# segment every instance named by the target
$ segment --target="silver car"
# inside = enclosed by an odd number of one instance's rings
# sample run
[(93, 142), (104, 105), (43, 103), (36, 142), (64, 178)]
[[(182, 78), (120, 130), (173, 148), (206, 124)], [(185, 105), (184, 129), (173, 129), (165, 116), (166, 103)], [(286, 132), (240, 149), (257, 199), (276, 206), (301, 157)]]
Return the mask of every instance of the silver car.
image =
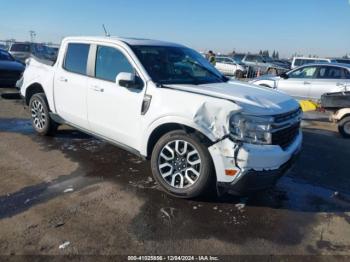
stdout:
[(252, 80), (250, 83), (257, 85), (264, 86), (276, 89), (286, 93), (298, 99), (305, 99), (319, 101), (323, 94), (336, 92), (349, 91), (350, 87), (350, 65), (346, 64), (332, 63), (327, 64), (323, 63), (311, 64), (300, 67), (275, 77), (271, 76), (265, 76)]
[(25, 60), (31, 56), (32, 50), (32, 45), (29, 43), (14, 43), (10, 46), (9, 51), (9, 53), (17, 60), (22, 61), (20, 62), (25, 62)]

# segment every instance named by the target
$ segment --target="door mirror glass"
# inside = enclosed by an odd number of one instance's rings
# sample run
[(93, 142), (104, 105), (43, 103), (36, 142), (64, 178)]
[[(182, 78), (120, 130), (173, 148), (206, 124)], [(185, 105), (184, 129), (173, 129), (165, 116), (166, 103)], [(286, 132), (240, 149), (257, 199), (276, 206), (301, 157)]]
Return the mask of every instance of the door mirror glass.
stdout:
[(288, 79), (289, 77), (287, 73), (283, 73), (279, 76), (283, 79)]

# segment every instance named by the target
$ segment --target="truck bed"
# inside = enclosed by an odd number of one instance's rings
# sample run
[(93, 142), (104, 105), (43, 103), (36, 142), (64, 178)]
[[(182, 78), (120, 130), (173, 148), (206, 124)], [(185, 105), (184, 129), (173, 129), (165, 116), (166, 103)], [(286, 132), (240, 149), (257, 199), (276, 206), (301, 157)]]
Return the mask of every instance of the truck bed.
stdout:
[(350, 108), (350, 92), (338, 92), (336, 93), (330, 93), (326, 94), (321, 97), (321, 104), (323, 108), (328, 109), (335, 109), (346, 108)]

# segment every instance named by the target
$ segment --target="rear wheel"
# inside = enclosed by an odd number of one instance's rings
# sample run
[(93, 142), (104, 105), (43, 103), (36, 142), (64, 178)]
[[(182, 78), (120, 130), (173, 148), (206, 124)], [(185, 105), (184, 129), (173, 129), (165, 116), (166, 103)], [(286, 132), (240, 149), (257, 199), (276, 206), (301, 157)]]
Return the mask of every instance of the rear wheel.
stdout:
[(152, 171), (155, 178), (162, 188), (171, 195), (181, 198), (193, 198), (202, 195), (215, 187), (215, 175), (212, 160), (206, 145), (203, 141), (193, 134), (189, 134), (181, 130), (170, 132), (164, 135), (156, 144), (152, 154), (151, 163)]
[(350, 116), (343, 118), (339, 123), (338, 125), (338, 129), (341, 135), (346, 138), (350, 138)]
[(54, 134), (58, 127), (58, 124), (51, 119), (49, 113), (50, 113), (48, 105), (47, 100), (44, 93), (37, 93), (32, 96), (30, 100), (29, 105), (31, 111), (31, 115), (32, 125), (35, 130), (38, 134), (43, 136), (52, 135)]

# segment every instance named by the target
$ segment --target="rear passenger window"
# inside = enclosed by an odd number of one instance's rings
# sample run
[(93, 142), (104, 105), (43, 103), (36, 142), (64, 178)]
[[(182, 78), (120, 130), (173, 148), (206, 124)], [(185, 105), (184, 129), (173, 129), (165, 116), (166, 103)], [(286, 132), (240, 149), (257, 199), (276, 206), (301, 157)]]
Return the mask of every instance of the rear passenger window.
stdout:
[(86, 75), (87, 69), (87, 63), (90, 46), (89, 44), (70, 43), (68, 46), (64, 63), (64, 67), (67, 71), (80, 74)]
[(319, 70), (318, 74), (318, 78), (325, 79), (346, 79), (347, 77), (347, 73), (348, 73), (345, 69), (338, 67), (334, 67), (328, 66), (326, 67), (321, 67)]
[(119, 73), (123, 72), (132, 73), (135, 71), (125, 56), (118, 50), (114, 48), (110, 47), (102, 46), (98, 46), (96, 58), (95, 77), (101, 79), (114, 82), (116, 81), (116, 77)]

